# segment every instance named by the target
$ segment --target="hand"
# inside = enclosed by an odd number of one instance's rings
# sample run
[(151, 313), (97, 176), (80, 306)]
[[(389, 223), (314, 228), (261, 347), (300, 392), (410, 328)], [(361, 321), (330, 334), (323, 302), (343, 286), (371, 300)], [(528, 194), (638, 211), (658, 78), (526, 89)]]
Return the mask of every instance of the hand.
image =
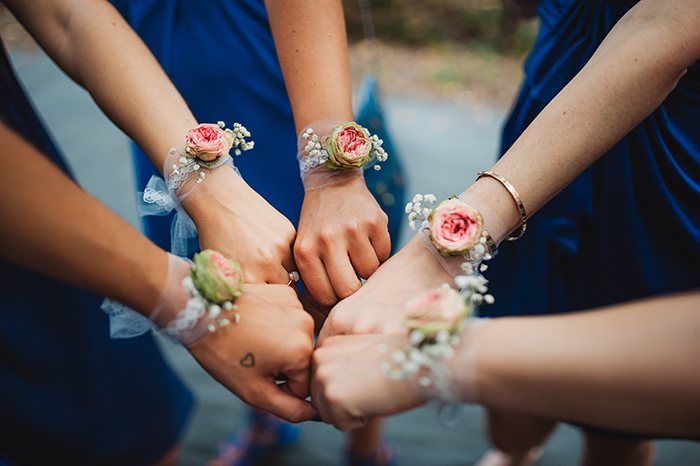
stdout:
[(385, 263), (369, 278), (358, 292), (336, 305), (330, 313), (318, 337), (319, 345), (326, 338), (333, 335), (379, 333), (406, 333), (402, 323), (407, 310), (407, 303), (424, 292), (435, 289), (444, 283), (452, 283), (453, 277), (447, 273), (434, 254), (426, 248), (417, 234), (397, 253)]
[[(408, 341), (407, 335), (366, 335), (338, 336), (327, 339), (314, 351), (311, 387), (313, 405), (318, 409), (323, 420), (341, 430), (355, 429), (368, 423), (373, 417), (396, 414), (422, 405), (425, 401), (419, 398), (415, 391), (412, 381), (407, 379), (397, 380), (384, 375), (382, 363), (390, 360), (393, 349), (404, 348)], [(388, 349), (382, 353), (379, 349), (380, 345), (386, 345)]]
[[(271, 413), (290, 422), (301, 422), (312, 418), (318, 413), (310, 403), (304, 399), (309, 396), (310, 361), (313, 348), (313, 320), (303, 309), (293, 288), (281, 285), (245, 284), (240, 298), (236, 302), (241, 319), (240, 323), (231, 325), (229, 329), (219, 328), (200, 342), (189, 348), (190, 352), (213, 377), (251, 406)], [(276, 380), (286, 380), (281, 384), (277, 385)]]
[(305, 195), (300, 218), (298, 235), (294, 247), (294, 255), (301, 275), (310, 294), (321, 307), (328, 309), (337, 302), (355, 293), (363, 285), (358, 277), (367, 279), (389, 255), (391, 247), (387, 226), (388, 218), (368, 190), (363, 179), (358, 177), (307, 191)]
[(244, 274), (244, 281), (248, 283), (265, 283), (288, 284), (290, 271), (296, 270), (292, 253), (295, 231), (290, 221), (276, 210), (242, 180), (206, 197), (187, 204), (186, 210), (196, 223), (201, 249), (214, 249), (240, 263)]

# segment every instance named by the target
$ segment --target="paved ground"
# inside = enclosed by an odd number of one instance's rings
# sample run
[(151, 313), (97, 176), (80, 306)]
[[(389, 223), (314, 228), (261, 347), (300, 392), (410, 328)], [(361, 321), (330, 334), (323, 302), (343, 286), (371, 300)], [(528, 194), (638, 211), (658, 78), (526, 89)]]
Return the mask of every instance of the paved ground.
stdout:
[[(104, 118), (86, 93), (74, 85), (43, 56), (15, 54), (13, 59), (24, 83), (82, 185), (133, 225), (138, 226), (134, 197), (135, 187), (131, 170), (127, 141), (123, 134)], [(489, 167), (494, 159), (504, 111), (475, 105), (459, 106), (450, 103), (391, 98), (387, 102), (387, 114), (401, 154), (405, 159), (409, 177), (409, 192), (433, 192), (440, 198), (456, 193), (473, 181), (475, 172)], [(481, 409), (468, 406), (456, 426), (449, 428), (439, 425), (433, 405), (409, 413), (388, 420), (388, 432), (398, 442), (403, 466), (444, 465), (472, 465), (488, 447), (481, 431)], [(201, 466), (218, 442), (232, 430), (240, 418), (242, 403), (207, 375), (182, 348), (165, 343), (164, 349), (176, 369), (197, 395), (199, 403), (186, 436), (183, 466)], [(301, 442), (291, 449), (270, 458), (266, 464), (285, 466), (309, 465), (328, 466), (338, 464), (343, 447), (343, 435), (330, 427), (317, 423), (308, 423), (302, 426)], [(540, 466), (574, 465), (581, 448), (577, 428), (563, 426), (552, 437)], [(687, 466), (700, 464), (700, 444), (690, 442), (660, 441), (659, 466)]]

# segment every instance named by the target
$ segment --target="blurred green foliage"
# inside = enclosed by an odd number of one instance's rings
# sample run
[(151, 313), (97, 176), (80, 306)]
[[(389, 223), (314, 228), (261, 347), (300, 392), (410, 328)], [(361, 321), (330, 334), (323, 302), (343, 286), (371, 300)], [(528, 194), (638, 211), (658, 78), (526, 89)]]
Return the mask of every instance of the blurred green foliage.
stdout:
[[(536, 36), (537, 22), (533, 20), (523, 20), (516, 17), (508, 8), (504, 7), (502, 0), (369, 0), (377, 38), (383, 42), (420, 47), (433, 47), (448, 46), (452, 44), (466, 45), (475, 53), (485, 56), (499, 54), (522, 56), (530, 50)], [(357, 0), (343, 0), (350, 41), (359, 41), (363, 38), (360, 8)]]

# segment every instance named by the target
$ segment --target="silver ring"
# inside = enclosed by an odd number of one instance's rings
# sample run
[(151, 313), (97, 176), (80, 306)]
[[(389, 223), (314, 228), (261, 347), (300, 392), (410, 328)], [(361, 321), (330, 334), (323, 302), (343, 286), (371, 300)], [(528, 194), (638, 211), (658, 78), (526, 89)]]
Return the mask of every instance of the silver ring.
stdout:
[(291, 285), (293, 281), (294, 282), (297, 282), (300, 278), (300, 276), (298, 272), (297, 271), (293, 271), (288, 273), (289, 279), (289, 283), (288, 281), (287, 286)]

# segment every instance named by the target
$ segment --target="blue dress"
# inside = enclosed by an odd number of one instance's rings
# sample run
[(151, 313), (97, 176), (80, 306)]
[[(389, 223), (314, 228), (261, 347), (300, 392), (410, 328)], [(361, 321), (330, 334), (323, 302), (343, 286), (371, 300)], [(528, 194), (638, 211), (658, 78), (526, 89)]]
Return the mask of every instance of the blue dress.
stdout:
[[(0, 464), (92, 466), (101, 465), (149, 465), (160, 459), (178, 441), (192, 403), (192, 397), (166, 364), (150, 335), (127, 340), (112, 340), (109, 336), (109, 318), (100, 309), (102, 298), (0, 260)], [(67, 174), (67, 168), (33, 110), (14, 76), (3, 47), (0, 42), (0, 120), (24, 137)]]
[[(496, 304), (481, 308), (482, 315), (493, 316), (564, 312), (590, 308), (660, 294), (700, 288), (700, 116), (700, 63), (694, 63), (662, 105), (530, 219), (526, 234), (516, 242), (502, 244), (499, 255), (490, 265), (487, 275)], [(541, 28), (533, 51), (526, 63), (523, 87), (504, 129), (502, 151), (506, 151), (539, 113), (585, 64), (614, 25), (637, 2), (633, 0), (543, 0), (540, 5)]]
[[(294, 224), (298, 223), (304, 194), (296, 158), (297, 138), (291, 108), (276, 53), (263, 0), (208, 0), (205, 6), (197, 0), (110, 0), (149, 47), (184, 98), (198, 121), (213, 123), (222, 120), (230, 127), (234, 122), (241, 122), (250, 132), (256, 148), (234, 158), (234, 162), (249, 185)], [(169, 232), (171, 217), (144, 217), (144, 229), (148, 237), (169, 251)], [(138, 188), (143, 189), (156, 170), (142, 151), (135, 146), (134, 157)]]

